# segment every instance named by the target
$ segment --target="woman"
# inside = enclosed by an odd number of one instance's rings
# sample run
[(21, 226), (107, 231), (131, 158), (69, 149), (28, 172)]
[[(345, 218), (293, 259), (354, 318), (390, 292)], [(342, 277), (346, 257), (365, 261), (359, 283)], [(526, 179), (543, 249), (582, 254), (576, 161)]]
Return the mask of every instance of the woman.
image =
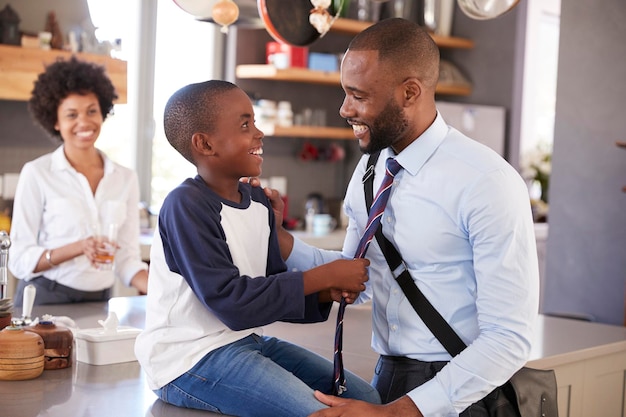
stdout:
[[(54, 151), (25, 164), (19, 178), (14, 202), (9, 261), (9, 269), (19, 280), (14, 298), (16, 306), (21, 306), (24, 286), (31, 284), (37, 288), (35, 304), (51, 304), (109, 300), (116, 275), (128, 286), (134, 286), (141, 294), (147, 291), (147, 265), (141, 261), (139, 249), (139, 202), (138, 179), (134, 172), (114, 162), (95, 147), (103, 122), (111, 112), (117, 95), (103, 68), (72, 57), (68, 60), (59, 60), (48, 66), (35, 82), (28, 108), (34, 119), (60, 146)], [(105, 219), (113, 219), (118, 228), (113, 269), (97, 268), (96, 255), (102, 247), (93, 235), (94, 227)]]

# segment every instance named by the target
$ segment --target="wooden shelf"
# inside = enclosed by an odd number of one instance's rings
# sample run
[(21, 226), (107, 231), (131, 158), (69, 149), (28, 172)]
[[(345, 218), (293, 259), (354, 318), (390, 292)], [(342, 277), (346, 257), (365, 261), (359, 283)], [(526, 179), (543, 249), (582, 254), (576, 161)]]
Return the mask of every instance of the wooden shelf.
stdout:
[(471, 95), (472, 91), (471, 85), (459, 84), (445, 84), (439, 83), (436, 88), (436, 94), (446, 95), (467, 96)]
[[(71, 56), (72, 52), (57, 50), (45, 50), (34, 48), (23, 48), (18, 46), (0, 45), (0, 99), (7, 100), (26, 101), (30, 99), (33, 84), (37, 77), (44, 69), (45, 65), (53, 62), (59, 57), (67, 59)], [(80, 53), (76, 54), (79, 59), (92, 62), (105, 67), (107, 74), (115, 87), (118, 97), (117, 103), (127, 103), (127, 62), (102, 55)]]
[[(236, 77), (243, 79), (251, 79), (281, 81), (307, 83), (323, 85), (340, 85), (340, 74), (337, 72), (329, 72), (310, 70), (303, 68), (298, 68), (278, 69), (272, 65), (260, 64), (253, 64), (251, 65), (238, 65), (236, 68)], [(436, 91), (437, 94), (466, 96), (470, 95), (472, 90), (470, 85), (443, 84), (438, 84)]]
[(355, 140), (355, 137), (352, 128), (313, 126), (294, 126), (290, 127), (272, 126), (257, 126), (269, 137), (290, 137), (299, 138), (322, 139)]
[[(331, 27), (329, 31), (347, 35), (356, 35), (374, 23), (370, 22), (366, 22), (355, 20), (342, 18), (338, 18)], [(456, 37), (447, 37), (431, 34), (431, 36), (437, 45), (442, 48), (451, 48), (470, 49), (474, 47), (474, 42), (468, 39)]]
[(236, 77), (244, 79), (256, 79), (280, 81), (297, 82), (326, 85), (340, 85), (340, 74), (337, 72), (330, 72), (310, 70), (306, 68), (301, 68), (295, 67), (284, 69), (278, 69), (272, 65), (264, 64), (253, 64), (251, 65), (238, 65), (236, 68)]

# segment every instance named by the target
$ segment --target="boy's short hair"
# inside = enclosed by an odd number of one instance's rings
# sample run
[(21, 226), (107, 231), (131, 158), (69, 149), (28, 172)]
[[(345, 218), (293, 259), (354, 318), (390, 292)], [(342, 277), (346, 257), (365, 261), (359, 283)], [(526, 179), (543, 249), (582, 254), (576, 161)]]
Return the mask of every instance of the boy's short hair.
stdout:
[(238, 88), (235, 84), (221, 80), (210, 80), (205, 82), (190, 84), (176, 91), (167, 102), (164, 112), (164, 128), (166, 137), (171, 145), (186, 159), (195, 165), (192, 154), (191, 139), (194, 133), (202, 132), (209, 133), (213, 132), (215, 124), (223, 106), (228, 104), (219, 102), (220, 97), (226, 92)]

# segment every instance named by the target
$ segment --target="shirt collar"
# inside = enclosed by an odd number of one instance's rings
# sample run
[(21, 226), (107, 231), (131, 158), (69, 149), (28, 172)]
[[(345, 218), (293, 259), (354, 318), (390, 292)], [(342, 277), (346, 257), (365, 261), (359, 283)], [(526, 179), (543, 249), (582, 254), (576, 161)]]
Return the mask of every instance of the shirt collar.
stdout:
[[(74, 169), (69, 162), (66, 157), (64, 153), (64, 146), (60, 145), (52, 154), (51, 161), (51, 169), (54, 171), (70, 170), (74, 171)], [(114, 165), (112, 162), (102, 151), (98, 150), (104, 162), (104, 175), (108, 174), (114, 171)]]
[(396, 156), (391, 148), (386, 148), (381, 156), (385, 158), (395, 156), (396, 160), (402, 165), (403, 169), (411, 175), (416, 175), (429, 158), (432, 156), (443, 141), (448, 133), (449, 128), (441, 115), (438, 111), (435, 120), (427, 130)]

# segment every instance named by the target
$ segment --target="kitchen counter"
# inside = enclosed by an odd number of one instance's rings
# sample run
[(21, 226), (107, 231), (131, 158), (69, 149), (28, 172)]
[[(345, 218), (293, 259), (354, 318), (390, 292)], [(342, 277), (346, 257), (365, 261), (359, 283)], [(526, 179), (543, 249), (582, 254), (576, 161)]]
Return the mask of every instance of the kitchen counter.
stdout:
[[(293, 235), (308, 244), (322, 249), (335, 250), (341, 250), (342, 248), (346, 233), (345, 229), (339, 228), (329, 233), (322, 235), (317, 235), (309, 232), (301, 231), (290, 231)], [(146, 232), (141, 234), (140, 239), (142, 258), (149, 261), (150, 247), (152, 240), (152, 233)], [(535, 233), (537, 241), (545, 243), (548, 233), (548, 223), (535, 223)]]
[[(178, 408), (162, 403), (148, 388), (138, 362), (96, 366), (74, 361), (71, 368), (56, 370), (47, 370), (38, 378), (25, 381), (0, 381), (0, 415), (8, 417), (56, 417), (79, 416), (102, 417), (116, 416), (133, 417), (200, 417), (214, 414)], [(538, 319), (538, 329), (529, 366), (556, 369), (559, 386), (559, 408), (561, 416), (617, 415), (610, 404), (621, 404), (624, 390), (623, 375), (626, 368), (626, 328), (541, 315)], [(145, 316), (145, 296), (112, 298), (108, 303), (89, 303), (68, 305), (36, 306), (33, 310), (33, 317), (48, 314), (71, 317), (80, 328), (99, 327), (97, 321), (106, 318), (110, 310), (116, 312), (121, 324), (143, 328)], [(377, 357), (370, 347), (371, 332), (370, 305), (350, 306), (346, 312), (344, 328), (344, 360), (346, 367), (366, 379), (370, 380)], [(332, 358), (335, 312), (331, 312), (331, 319), (326, 322), (307, 325), (286, 323), (276, 323), (265, 327), (266, 333), (300, 344), (328, 358)], [(609, 375), (608, 386), (599, 375), (591, 380), (586, 376), (588, 363), (593, 363), (593, 369), (602, 369), (602, 375)], [(610, 361), (604, 368), (592, 361)], [(592, 412), (582, 413), (589, 407), (595, 407)], [(598, 397), (598, 389), (603, 390)]]

